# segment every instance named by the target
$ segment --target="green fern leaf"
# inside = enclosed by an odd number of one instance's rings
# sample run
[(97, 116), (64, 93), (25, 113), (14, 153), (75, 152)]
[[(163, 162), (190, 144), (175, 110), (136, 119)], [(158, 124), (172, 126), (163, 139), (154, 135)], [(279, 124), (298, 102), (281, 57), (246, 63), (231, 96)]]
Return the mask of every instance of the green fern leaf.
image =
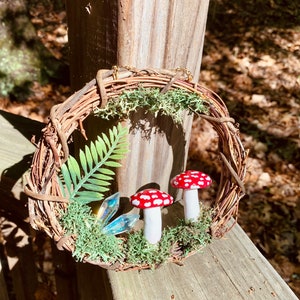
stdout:
[(61, 170), (62, 178), (67, 190), (69, 199), (77, 201), (81, 203), (89, 203), (89, 202), (102, 200), (104, 196), (103, 193), (107, 192), (115, 173), (112, 169), (122, 166), (118, 161), (124, 157), (124, 154), (128, 152), (128, 145), (126, 137), (128, 133), (128, 129), (123, 127), (120, 124), (110, 129), (108, 136), (102, 132), (101, 138), (100, 135), (95, 142), (91, 142), (89, 148), (86, 144), (85, 150), (79, 150), (79, 164), (74, 157), (70, 156), (65, 164), (62, 165)]
[(65, 187), (60, 177), (57, 177), (58, 182), (60, 189), (62, 193), (62, 196), (66, 198), (67, 197), (66, 194)]
[(102, 137), (105, 143), (109, 148), (110, 146), (110, 142), (107, 136), (108, 135), (102, 134)]
[(105, 162), (105, 165), (111, 167), (119, 167), (122, 165), (120, 163), (113, 161), (109, 161)]
[(119, 154), (114, 154), (110, 156), (110, 159), (119, 160), (123, 158), (123, 155)]
[(115, 174), (112, 170), (105, 168), (101, 168), (100, 167), (99, 172), (106, 175), (110, 175), (114, 176)]
[[(83, 188), (89, 191), (101, 192), (105, 192), (109, 190), (107, 187), (104, 187), (100, 185), (90, 184), (91, 183), (86, 183), (82, 185)], [(96, 200), (98, 200), (97, 198)]]
[(106, 151), (106, 147), (105, 144), (101, 138), (97, 138), (99, 139), (95, 141), (97, 151), (100, 158), (101, 159), (103, 159), (104, 152)]
[(67, 162), (69, 171), (74, 185), (76, 185), (81, 176), (80, 172), (80, 168), (75, 158), (71, 156), (70, 156)]
[(109, 132), (110, 141), (111, 139), (112, 141), (115, 135), (115, 132), (114, 131), (110, 129)]
[(79, 202), (83, 204), (87, 204), (91, 202), (95, 201), (95, 199), (103, 199), (104, 195), (105, 194), (97, 192), (91, 191), (79, 191), (74, 199), (74, 200)]
[(109, 186), (110, 184), (110, 182), (102, 180), (91, 178), (90, 178), (86, 181), (89, 183), (96, 185), (105, 186)]
[(82, 168), (84, 173), (87, 173), (88, 172), (87, 165), (87, 160), (84, 152), (82, 152), (84, 151), (80, 149), (79, 154), (80, 161), (81, 165)]
[(63, 164), (61, 168), (62, 175), (67, 189), (70, 196), (71, 193), (72, 185), (72, 180), (67, 166), (65, 165), (67, 164)]
[(108, 181), (113, 179), (113, 177), (111, 176), (106, 175), (102, 174), (93, 174), (92, 176), (93, 178), (100, 179)]
[(89, 168), (89, 170), (92, 170), (93, 168), (93, 161), (92, 157), (91, 152), (87, 145), (85, 147), (85, 152), (86, 158)]
[(97, 164), (98, 160), (98, 154), (94, 143), (92, 142), (91, 141), (90, 148), (91, 152), (94, 163)]

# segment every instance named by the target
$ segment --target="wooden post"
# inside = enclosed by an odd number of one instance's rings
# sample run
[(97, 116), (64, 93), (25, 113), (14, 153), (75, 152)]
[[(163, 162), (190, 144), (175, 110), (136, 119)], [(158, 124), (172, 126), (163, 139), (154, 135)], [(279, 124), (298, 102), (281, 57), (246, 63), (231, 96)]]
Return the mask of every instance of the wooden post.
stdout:
[[(98, 69), (105, 68), (110, 68), (114, 65), (123, 66), (131, 66), (139, 68), (159, 68), (174, 69), (178, 67), (187, 68), (193, 75), (196, 82), (199, 78), (203, 44), (209, 0), (188, 0), (184, 1), (156, 0), (152, 1), (130, 0), (94, 0), (83, 2), (79, 0), (66, 0), (69, 32), (71, 83), (73, 90), (78, 90), (88, 81), (95, 77)], [(78, 286), (88, 286), (93, 276), (104, 279), (100, 268), (83, 268), (78, 264), (78, 272), (82, 272), (78, 277)], [(184, 162), (187, 157), (192, 121), (192, 116), (185, 118), (183, 128), (186, 133), (183, 148), (181, 158)], [(101, 292), (94, 287), (87, 289), (89, 299), (101, 297)], [(142, 181), (124, 192), (128, 193), (135, 192), (138, 185), (143, 185)], [(96, 128), (96, 123), (89, 123), (89, 127)], [(130, 179), (131, 173), (125, 173), (124, 177)], [(169, 145), (165, 143), (166, 151), (171, 151)], [(167, 185), (169, 177), (163, 178)], [(181, 163), (177, 169), (184, 168)], [(171, 126), (169, 132), (173, 135)], [(147, 177), (146, 181), (152, 179)], [(161, 148), (163, 153), (165, 148)], [(172, 159), (176, 161), (176, 157)]]
[(170, 1), (168, 0), (144, 1), (137, 0), (131, 1), (125, 0), (121, 0), (119, 5), (118, 26), (118, 49), (117, 56), (119, 65), (131, 65), (140, 68), (150, 67), (172, 69), (179, 67), (187, 68), (194, 76), (194, 80), (198, 81), (199, 77), (204, 37), (209, 1), (205, 0)]
[(125, 0), (115, 1), (93, 0), (86, 3), (79, 0), (66, 0), (67, 8), (70, 54), (71, 82), (73, 89), (79, 89), (85, 83), (95, 76), (98, 69), (109, 68), (113, 65), (127, 65), (142, 68), (148, 67), (173, 69), (179, 67), (184, 67), (191, 71), (196, 82), (199, 78), (205, 29), (209, 0), (192, 0), (180, 1), (158, 0), (153, 1)]
[(110, 68), (117, 63), (117, 43), (118, 21), (118, 7), (117, 0), (93, 0), (89, 1), (73, 0), (66, 0), (67, 15), (68, 23), (68, 31), (70, 51), (70, 62), (71, 86), (74, 91), (80, 89), (87, 82), (96, 76), (97, 71), (102, 68)]
[[(79, 89), (89, 80), (95, 77), (97, 70), (101, 68), (111, 68), (112, 65), (129, 66), (140, 68), (158, 68), (175, 69), (179, 67), (188, 69), (193, 75), (196, 82), (199, 78), (200, 68), (207, 12), (209, 1), (205, 0), (173, 1), (162, 0), (150, 1), (134, 1), (122, 0), (117, 3), (113, 1), (90, 1), (87, 6), (83, 6), (80, 1), (67, 1), (67, 11), (69, 23), (71, 79), (73, 89)], [(129, 135), (129, 142), (132, 146), (130, 156), (124, 161), (122, 170), (118, 170), (117, 180), (118, 184), (116, 188), (123, 197), (128, 197), (142, 187), (149, 187), (149, 183), (153, 183), (163, 191), (171, 193), (179, 199), (178, 191), (172, 188), (169, 183), (171, 178), (184, 170), (187, 158), (192, 123), (193, 117), (186, 115), (181, 129), (169, 120), (149, 117), (149, 126), (153, 128), (148, 140), (140, 138), (139, 133)], [(90, 119), (84, 125), (89, 138), (94, 139), (96, 135), (111, 124), (102, 125), (99, 121)], [(162, 123), (164, 135), (156, 133), (154, 127), (159, 127)], [(137, 162), (138, 153), (143, 153), (143, 157), (148, 157), (147, 161), (141, 157)], [(127, 185), (129, 177), (131, 184)]]

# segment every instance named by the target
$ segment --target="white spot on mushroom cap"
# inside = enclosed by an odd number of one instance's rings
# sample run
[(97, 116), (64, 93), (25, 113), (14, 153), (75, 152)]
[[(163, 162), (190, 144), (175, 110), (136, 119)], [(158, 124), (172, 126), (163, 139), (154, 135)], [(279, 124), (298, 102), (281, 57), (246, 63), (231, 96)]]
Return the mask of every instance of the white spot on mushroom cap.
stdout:
[(163, 202), (163, 200), (161, 199), (157, 199), (153, 201), (153, 204), (158, 206), (162, 204)]
[(173, 203), (168, 199), (167, 199), (163, 201), (164, 205), (168, 205)]
[(140, 203), (140, 201), (136, 199), (132, 201), (132, 205), (134, 206), (138, 206)]
[(206, 174), (193, 170), (188, 170), (176, 176), (171, 180), (171, 182), (172, 186), (177, 188), (190, 189), (194, 189), (203, 188), (210, 185), (212, 181), (210, 177)]
[[(148, 189), (135, 193), (137, 194), (131, 196), (131, 201), (132, 205), (143, 209), (144, 208), (149, 208), (162, 206), (167, 205), (169, 205), (173, 203), (173, 197), (166, 193), (159, 190), (153, 189)], [(169, 200), (166, 205), (164, 203), (164, 199), (168, 199)]]
[(190, 179), (185, 179), (184, 182), (187, 183), (192, 182), (192, 180)]

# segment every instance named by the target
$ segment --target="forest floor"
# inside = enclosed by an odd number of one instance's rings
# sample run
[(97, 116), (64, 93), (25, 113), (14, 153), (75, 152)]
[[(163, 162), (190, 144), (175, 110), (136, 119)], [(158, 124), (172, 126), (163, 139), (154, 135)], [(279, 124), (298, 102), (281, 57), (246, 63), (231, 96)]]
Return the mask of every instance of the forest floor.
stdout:
[(300, 3), (293, 2), (283, 7), (275, 4), (280, 1), (268, 1), (260, 2), (250, 1), (212, 1), (208, 21), (202, 65), (201, 83), (218, 93), (226, 103), (231, 115), (240, 125), (240, 130), (245, 148), (249, 149), (248, 172), (246, 183), (247, 195), (240, 203), (239, 222), (259, 249), (296, 293), (300, 297), (300, 25)]
[[(300, 298), (300, 150), (300, 28), (299, 24), (300, 4), (294, 1), (284, 7), (275, 4), (280, 1), (266, 1), (262, 4), (252, 0), (236, 1), (211, 1), (207, 27), (200, 80), (202, 84), (219, 94), (227, 105), (231, 115), (238, 122), (244, 147), (249, 149), (248, 170), (246, 183), (247, 195), (240, 203), (239, 222), (259, 249)], [(45, 85), (34, 83), (31, 96), (25, 101), (20, 102), (1, 99), (0, 108), (5, 110), (41, 121), (46, 122), (51, 106), (65, 100), (70, 94), (69, 86), (57, 83), (49, 83)], [(66, 12), (51, 10), (51, 5), (46, 7), (42, 3), (30, 9), (31, 20), (35, 27), (39, 38), (44, 45), (58, 60), (66, 56), (67, 38)], [(214, 149), (209, 149), (212, 131), (204, 132), (205, 124), (195, 120), (189, 158), (192, 165), (214, 160)]]

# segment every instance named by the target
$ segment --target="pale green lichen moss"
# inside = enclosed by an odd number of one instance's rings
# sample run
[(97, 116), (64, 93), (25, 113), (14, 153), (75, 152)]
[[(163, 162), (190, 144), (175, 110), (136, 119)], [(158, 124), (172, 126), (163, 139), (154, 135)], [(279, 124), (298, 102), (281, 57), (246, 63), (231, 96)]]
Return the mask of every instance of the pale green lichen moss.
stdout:
[(159, 114), (172, 117), (175, 123), (182, 123), (183, 112), (186, 111), (197, 113), (208, 113), (208, 108), (205, 96), (187, 91), (183, 89), (171, 89), (164, 93), (163, 94), (159, 88), (145, 88), (140, 85), (137, 89), (131, 90), (124, 90), (120, 96), (110, 99), (104, 108), (99, 108), (95, 109), (95, 114), (104, 119), (110, 119), (117, 117), (121, 119), (126, 118), (132, 113), (137, 111), (140, 108), (144, 108), (146, 112), (152, 113), (156, 116)]
[(211, 224), (211, 210), (203, 209), (200, 217), (198, 221), (193, 223), (186, 223), (182, 220), (179, 220), (178, 225), (173, 227), (168, 227), (163, 230), (161, 241), (156, 245), (151, 245), (144, 238), (142, 230), (128, 234), (126, 239), (122, 239), (112, 235), (104, 235), (101, 230), (101, 226), (97, 223), (96, 218), (89, 206), (72, 201), (69, 205), (66, 211), (61, 213), (61, 223), (65, 231), (65, 235), (74, 235), (76, 240), (73, 255), (77, 261), (81, 261), (85, 259), (97, 261), (100, 260), (106, 263), (112, 263), (119, 261), (139, 265), (149, 265), (154, 268), (157, 265), (166, 262), (170, 257), (172, 251), (180, 251), (180, 255), (184, 257), (194, 251), (199, 251), (212, 240), (209, 232), (209, 228)]
[(173, 227), (167, 227), (163, 230), (160, 242), (156, 245), (149, 244), (145, 239), (142, 230), (129, 235), (127, 243), (127, 262), (131, 264), (140, 264), (138, 265), (148, 264), (153, 267), (156, 265), (166, 262), (170, 257), (172, 250), (174, 254), (179, 251), (182, 257), (186, 257), (190, 253), (194, 251), (199, 251), (211, 242), (211, 236), (209, 233), (209, 229), (211, 225), (211, 210), (206, 209), (202, 209), (202, 213), (197, 222), (187, 223), (183, 220), (179, 220), (178, 225)]
[(104, 262), (110, 262), (112, 263), (123, 258), (124, 256), (122, 244), (122, 241), (113, 235), (104, 235), (102, 232), (101, 227), (97, 221), (95, 216), (92, 212), (91, 208), (87, 205), (72, 201), (69, 205), (66, 211), (61, 213), (61, 223), (65, 231), (66, 235), (73, 235), (76, 237), (75, 248), (73, 255), (76, 260), (81, 261), (86, 258), (90, 260), (100, 260)]

